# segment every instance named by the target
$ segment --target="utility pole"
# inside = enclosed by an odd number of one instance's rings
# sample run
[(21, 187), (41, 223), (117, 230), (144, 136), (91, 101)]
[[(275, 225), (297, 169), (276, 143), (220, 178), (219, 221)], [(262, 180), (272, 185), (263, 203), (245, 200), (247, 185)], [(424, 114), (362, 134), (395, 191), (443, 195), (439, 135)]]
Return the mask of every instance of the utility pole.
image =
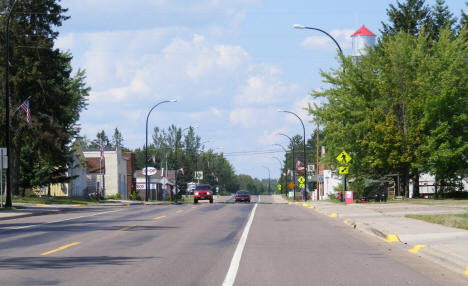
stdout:
[(317, 201), (321, 200), (320, 199), (320, 193), (319, 170), (320, 166), (319, 168), (319, 125), (318, 120), (317, 118), (316, 125), (316, 165), (316, 177), (317, 183), (316, 181), (317, 189)]

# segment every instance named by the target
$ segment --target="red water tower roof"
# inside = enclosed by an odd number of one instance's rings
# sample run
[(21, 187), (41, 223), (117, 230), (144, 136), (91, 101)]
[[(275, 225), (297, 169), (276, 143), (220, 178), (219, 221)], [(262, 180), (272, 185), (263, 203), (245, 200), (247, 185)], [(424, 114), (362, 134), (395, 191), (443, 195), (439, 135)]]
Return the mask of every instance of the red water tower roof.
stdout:
[(363, 25), (363, 26), (352, 35), (352, 37), (357, 36), (377, 36), (369, 30)]

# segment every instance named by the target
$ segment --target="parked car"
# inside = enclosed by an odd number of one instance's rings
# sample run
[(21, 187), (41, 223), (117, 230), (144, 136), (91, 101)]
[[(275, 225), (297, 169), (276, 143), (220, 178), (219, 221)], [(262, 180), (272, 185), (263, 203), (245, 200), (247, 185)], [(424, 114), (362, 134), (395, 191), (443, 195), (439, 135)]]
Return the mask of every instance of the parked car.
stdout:
[(250, 195), (248, 191), (237, 191), (235, 195), (235, 201), (238, 202), (244, 201), (245, 202), (249, 202), (250, 204)]
[(199, 184), (201, 185), (197, 185), (194, 190), (194, 203), (197, 204), (199, 200), (209, 200), (210, 203), (213, 203), (213, 191), (211, 190), (211, 186), (206, 184)]
[(365, 197), (362, 197), (355, 202), (357, 203), (368, 203), (369, 201), (369, 199)]

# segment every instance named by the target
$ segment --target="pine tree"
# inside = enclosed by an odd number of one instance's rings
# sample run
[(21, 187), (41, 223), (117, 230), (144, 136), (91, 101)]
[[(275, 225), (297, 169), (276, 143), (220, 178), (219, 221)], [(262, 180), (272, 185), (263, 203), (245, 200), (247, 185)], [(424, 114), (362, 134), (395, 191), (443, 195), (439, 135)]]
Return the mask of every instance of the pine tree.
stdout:
[[(12, 107), (17, 107), (27, 98), (29, 98), (32, 120), (30, 124), (26, 123), (21, 112), (10, 113), (11, 147), (9, 151), (10, 171), (10, 189), (14, 194), (19, 194), (19, 186), (29, 188), (41, 181), (45, 184), (54, 180), (67, 164), (70, 157), (72, 139), (79, 131), (76, 125), (81, 110), (85, 108), (89, 89), (85, 84), (85, 73), (79, 70), (76, 74), (72, 76), (71, 55), (53, 47), (58, 35), (56, 28), (69, 18), (64, 14), (68, 11), (61, 7), (57, 0), (31, 0), (29, 1), (17, 1), (11, 16), (9, 32), (10, 50), (9, 55), (10, 70), (9, 74), (10, 102)], [(35, 175), (41, 177), (31, 177), (37, 167), (45, 171)], [(1, 30), (5, 31), (6, 15), (1, 20)], [(5, 11), (9, 1), (2, 1), (0, 9)], [(11, 191), (7, 195), (7, 206), (11, 206)], [(6, 61), (4, 53), (0, 53), (1, 63)], [(5, 142), (5, 134), (1, 133), (2, 139)], [(0, 69), (2, 78), (5, 71)], [(5, 115), (5, 106), (1, 106)], [(20, 158), (28, 158), (27, 162)], [(33, 150), (35, 154), (28, 155)]]
[(436, 0), (436, 4), (432, 8), (432, 33), (435, 38), (438, 38), (441, 30), (445, 28), (450, 29), (448, 30), (453, 31), (454, 26), (457, 21), (456, 17), (450, 12), (449, 7), (445, 4), (445, 0)]
[(430, 12), (430, 8), (426, 6), (424, 0), (407, 0), (403, 3), (397, 0), (397, 8), (392, 3), (387, 11), (387, 14), (389, 18), (390, 23), (386, 24), (382, 21), (383, 30), (381, 30), (382, 34), (387, 35), (394, 35), (401, 31), (406, 32), (412, 35), (417, 35), (423, 26), (430, 26), (431, 21)]

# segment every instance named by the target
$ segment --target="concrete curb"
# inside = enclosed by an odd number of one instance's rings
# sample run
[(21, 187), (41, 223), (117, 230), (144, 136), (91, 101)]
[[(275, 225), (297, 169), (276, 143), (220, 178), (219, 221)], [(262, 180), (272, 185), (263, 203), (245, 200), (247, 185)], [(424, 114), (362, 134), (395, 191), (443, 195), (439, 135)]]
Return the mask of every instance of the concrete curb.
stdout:
[[(429, 245), (422, 247), (418, 247), (415, 245), (411, 245), (404, 242), (400, 241), (398, 234), (388, 233), (384, 230), (378, 229), (366, 223), (362, 223), (358, 221), (352, 219), (346, 218), (343, 222), (348, 225), (365, 233), (384, 240), (389, 243), (398, 242), (408, 248), (412, 249), (416, 247), (417, 249), (414, 254), (431, 261), (459, 274), (464, 275), (468, 277), (468, 260), (465, 261), (455, 256), (440, 250), (435, 249)], [(320, 213), (329, 217), (331, 215), (321, 211), (320, 212), (315, 205), (315, 209)], [(397, 239), (396, 241), (395, 236)]]
[(32, 216), (36, 215), (37, 214), (30, 213), (26, 213), (13, 215), (7, 216), (2, 217), (0, 212), (0, 221), (9, 220), (20, 218)]

